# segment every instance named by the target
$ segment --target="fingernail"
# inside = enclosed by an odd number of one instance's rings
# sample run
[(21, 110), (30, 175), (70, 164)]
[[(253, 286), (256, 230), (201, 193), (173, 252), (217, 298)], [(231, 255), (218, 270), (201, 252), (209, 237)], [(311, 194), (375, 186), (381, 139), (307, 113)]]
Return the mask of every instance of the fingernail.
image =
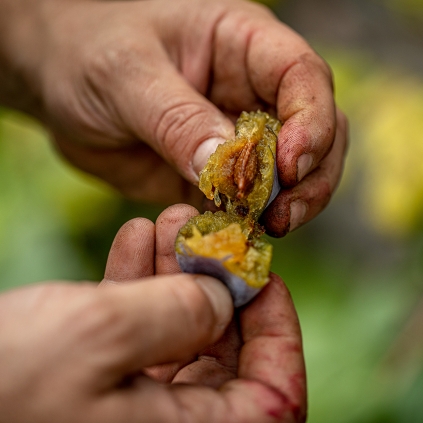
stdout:
[(195, 278), (196, 283), (200, 286), (209, 299), (217, 318), (216, 335), (220, 335), (232, 318), (233, 312), (233, 302), (229, 292), (222, 282), (212, 277), (201, 275), (197, 275)]
[(214, 153), (218, 145), (224, 143), (226, 140), (220, 137), (214, 137), (216, 138), (211, 138), (201, 143), (194, 154), (193, 159), (192, 166), (194, 171), (198, 179), (198, 175), (203, 168), (206, 164), (208, 159), (212, 153)]
[(290, 229), (289, 227), (290, 232), (292, 231), (301, 225), (304, 219), (307, 212), (307, 204), (300, 200), (296, 200), (291, 203), (290, 208)]
[(313, 159), (311, 155), (309, 154), (304, 154), (299, 157), (299, 158), (297, 162), (297, 182), (301, 181), (303, 178), (309, 171), (313, 163)]

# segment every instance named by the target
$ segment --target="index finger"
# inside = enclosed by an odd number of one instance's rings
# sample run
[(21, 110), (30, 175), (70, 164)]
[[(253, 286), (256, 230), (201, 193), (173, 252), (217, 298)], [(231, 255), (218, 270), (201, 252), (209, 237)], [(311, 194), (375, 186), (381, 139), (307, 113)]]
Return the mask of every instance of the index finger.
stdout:
[(134, 218), (123, 225), (119, 230), (112, 244), (108, 257), (103, 281), (101, 282), (101, 286), (129, 281), (154, 275), (155, 230), (155, 226), (150, 220), (143, 218)]
[(194, 207), (184, 204), (177, 204), (167, 208), (161, 213), (157, 219), (156, 224), (156, 247), (155, 266), (157, 274), (171, 274), (180, 273), (181, 271), (176, 259), (175, 250), (175, 242), (178, 232), (187, 222), (191, 218), (199, 213)]
[(252, 33), (247, 54), (247, 66), (251, 84), (257, 95), (270, 105), (276, 106), (277, 116), (284, 124), (279, 134), (277, 155), (278, 173), (283, 186), (293, 186), (318, 165), (328, 152), (334, 140), (336, 121), (332, 76), (329, 67), (319, 55), (296, 33), (276, 19), (271, 19), (257, 27)]

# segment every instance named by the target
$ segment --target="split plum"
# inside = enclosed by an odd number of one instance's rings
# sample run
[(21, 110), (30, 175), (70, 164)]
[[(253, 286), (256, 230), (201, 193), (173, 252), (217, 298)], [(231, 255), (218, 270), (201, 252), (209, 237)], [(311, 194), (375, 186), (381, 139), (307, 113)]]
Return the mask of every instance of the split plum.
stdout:
[(280, 189), (275, 162), (277, 137), (282, 124), (266, 113), (258, 112), (243, 112), (236, 123), (235, 138), (220, 145), (210, 157), (200, 176), (199, 189), (219, 207), (223, 205), (226, 211), (210, 212), (194, 217), (180, 230), (176, 239), (175, 249), (178, 262), (182, 270), (189, 273), (201, 273), (216, 277), (224, 282), (230, 291), (236, 307), (243, 305), (253, 298), (268, 281), (273, 247), (262, 236), (265, 230), (258, 223), (258, 219), (266, 207), (275, 197)]

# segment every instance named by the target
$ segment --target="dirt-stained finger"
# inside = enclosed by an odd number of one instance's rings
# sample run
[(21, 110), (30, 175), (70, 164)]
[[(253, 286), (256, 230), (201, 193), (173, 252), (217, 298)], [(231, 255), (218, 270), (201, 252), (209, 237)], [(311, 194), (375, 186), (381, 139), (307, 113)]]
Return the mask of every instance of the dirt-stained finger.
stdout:
[(301, 421), (305, 420), (307, 401), (305, 364), (303, 355), (301, 331), (296, 311), (288, 289), (280, 278), (276, 274), (271, 274), (269, 283), (252, 303), (241, 312), (240, 318), (242, 334), (245, 344), (242, 349), (240, 357), (238, 375), (242, 378), (253, 380), (259, 380), (266, 386), (272, 387), (284, 397), (286, 409), (295, 416), (295, 421)]
[(124, 224), (118, 232), (113, 242), (108, 258), (106, 266), (105, 275), (102, 284), (116, 283), (138, 279), (154, 275), (155, 236), (155, 228), (153, 222), (144, 218), (135, 218)]
[(337, 118), (337, 129), (335, 141), (330, 152), (316, 169), (308, 175), (296, 186), (290, 189), (283, 189), (276, 198), (265, 211), (262, 217), (262, 221), (266, 227), (268, 233), (273, 236), (280, 237), (295, 229), (313, 218), (323, 210), (328, 203), (338, 184), (341, 176), (344, 162), (344, 158), (348, 140), (347, 120), (342, 112), (338, 111)]
[(176, 259), (174, 246), (176, 237), (179, 230), (190, 218), (199, 214), (199, 213), (194, 207), (183, 204), (177, 204), (168, 208), (159, 215), (156, 222), (156, 248), (155, 265), (157, 274), (169, 274), (180, 273), (181, 271), (177, 262)]

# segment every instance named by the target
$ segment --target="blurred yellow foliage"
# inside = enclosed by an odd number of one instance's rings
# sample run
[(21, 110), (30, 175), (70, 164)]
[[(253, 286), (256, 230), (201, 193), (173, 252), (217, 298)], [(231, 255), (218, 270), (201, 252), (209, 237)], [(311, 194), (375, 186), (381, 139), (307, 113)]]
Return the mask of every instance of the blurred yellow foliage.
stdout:
[(361, 121), (366, 127), (366, 138), (362, 144), (362, 158), (365, 164), (365, 179), (362, 187), (364, 208), (375, 227), (380, 230), (395, 235), (407, 235), (422, 221), (423, 205), (423, 81), (409, 76), (399, 76), (375, 75), (367, 80), (363, 87), (366, 93), (364, 108), (367, 113)]
[(404, 15), (417, 19), (423, 20), (423, 0), (385, 0), (386, 3), (397, 12)]
[(399, 237), (409, 236), (419, 229), (423, 221), (423, 78), (402, 70), (396, 70), (374, 62), (369, 56), (362, 52), (333, 50), (324, 52), (324, 57), (328, 60), (334, 71), (337, 101), (349, 118), (350, 123), (351, 141), (345, 177), (341, 188), (349, 190), (349, 184), (353, 179), (358, 185), (359, 200), (365, 220), (377, 231), (388, 236)]

